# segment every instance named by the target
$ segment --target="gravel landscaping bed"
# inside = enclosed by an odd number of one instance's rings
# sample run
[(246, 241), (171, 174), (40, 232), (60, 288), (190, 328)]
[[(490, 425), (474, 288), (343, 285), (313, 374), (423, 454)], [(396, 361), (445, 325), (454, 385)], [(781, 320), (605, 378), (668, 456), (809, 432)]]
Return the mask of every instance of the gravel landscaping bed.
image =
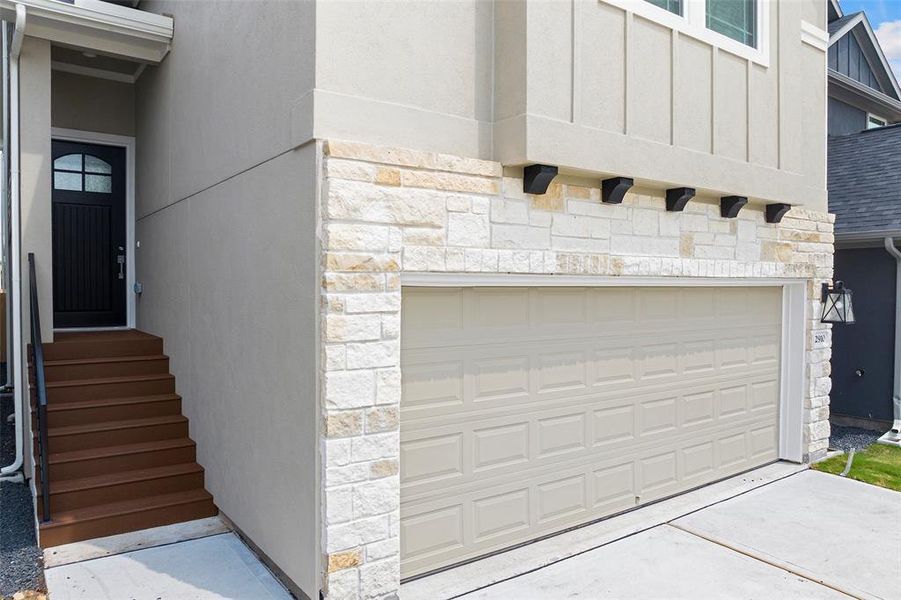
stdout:
[(874, 443), (881, 436), (880, 432), (859, 428), (832, 425), (829, 445), (830, 449), (838, 449), (848, 452), (852, 446), (856, 450), (861, 450)]
[[(35, 591), (45, 591), (41, 551), (37, 546), (34, 528), (34, 518), (32, 500), (30, 489), (27, 484), (3, 481), (0, 485), (0, 555), (0, 598), (12, 598), (16, 592)], [(7, 422), (7, 415), (12, 412), (12, 398), (4, 395), (0, 400), (0, 462), (4, 465), (9, 464), (13, 461), (15, 453), (14, 424)]]

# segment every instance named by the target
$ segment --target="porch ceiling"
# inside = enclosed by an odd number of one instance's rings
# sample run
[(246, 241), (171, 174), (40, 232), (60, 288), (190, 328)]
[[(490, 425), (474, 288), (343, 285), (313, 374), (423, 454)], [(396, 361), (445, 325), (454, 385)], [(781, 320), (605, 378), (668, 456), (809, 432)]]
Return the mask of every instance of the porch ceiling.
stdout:
[(168, 53), (173, 33), (173, 18), (97, 0), (75, 0), (71, 3), (54, 0), (0, 0), (0, 18), (13, 22), (16, 17), (16, 4), (26, 7), (26, 35), (49, 40), (56, 44), (83, 50), (89, 50), (103, 55), (152, 64), (159, 63)]

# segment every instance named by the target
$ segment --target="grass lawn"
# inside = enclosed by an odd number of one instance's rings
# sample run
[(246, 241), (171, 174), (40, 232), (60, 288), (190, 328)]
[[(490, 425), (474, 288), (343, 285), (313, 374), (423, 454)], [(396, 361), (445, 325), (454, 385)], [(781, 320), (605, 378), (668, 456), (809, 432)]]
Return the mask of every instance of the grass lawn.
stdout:
[[(901, 448), (880, 444), (873, 444), (864, 450), (856, 452), (851, 469), (846, 477), (901, 492)], [(847, 460), (847, 453), (815, 464), (811, 468), (824, 472), (835, 474), (839, 474), (844, 470)]]

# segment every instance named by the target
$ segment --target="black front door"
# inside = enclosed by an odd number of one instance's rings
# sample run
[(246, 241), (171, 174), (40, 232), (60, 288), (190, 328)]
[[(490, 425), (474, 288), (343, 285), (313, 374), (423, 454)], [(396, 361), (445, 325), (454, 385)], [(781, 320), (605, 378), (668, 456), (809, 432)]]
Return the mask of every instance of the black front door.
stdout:
[(55, 328), (117, 326), (126, 325), (126, 179), (125, 148), (53, 140), (52, 146), (53, 166), (52, 198), (53, 295)]

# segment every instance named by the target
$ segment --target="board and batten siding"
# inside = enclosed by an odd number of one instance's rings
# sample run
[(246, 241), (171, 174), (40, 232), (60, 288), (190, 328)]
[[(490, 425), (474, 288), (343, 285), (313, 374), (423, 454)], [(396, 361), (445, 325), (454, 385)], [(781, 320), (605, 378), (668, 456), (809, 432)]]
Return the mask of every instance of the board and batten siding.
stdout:
[(509, 115), (511, 103), (519, 102), (525, 134), (507, 125), (495, 128), (496, 159), (505, 164), (542, 162), (578, 170), (628, 176), (663, 185), (689, 185), (716, 193), (746, 195), (754, 199), (788, 202), (825, 211), (825, 180), (824, 145), (826, 106), (825, 50), (802, 41), (802, 29), (818, 28), (819, 16), (803, 2), (767, 2), (766, 23), (759, 29), (767, 52), (752, 60), (716, 46), (716, 34), (699, 38), (649, 14), (643, 0), (574, 0), (570, 2), (527, 2), (517, 20), (526, 22), (526, 57), (503, 50), (506, 44), (519, 45), (516, 26), (499, 28), (496, 70), (511, 68), (525, 73), (522, 92), (509, 102), (499, 89), (496, 105)]
[(299, 140), (309, 137), (346, 139), (493, 160), (509, 168), (535, 162), (556, 165), (568, 173), (630, 176), (661, 189), (686, 184), (716, 195), (748, 195), (752, 201), (783, 202), (826, 211), (824, 148), (818, 144), (826, 129), (826, 51), (824, 10), (816, 0), (760, 0), (766, 2), (765, 51), (756, 62), (719, 47), (727, 38), (713, 34), (697, 37), (648, 16), (646, 0), (528, 0), (466, 1), (430, 4), (398, 2), (375, 10), (357, 2), (321, 3), (316, 12), (316, 84), (311, 96), (298, 105), (294, 122), (314, 124), (294, 131)]

